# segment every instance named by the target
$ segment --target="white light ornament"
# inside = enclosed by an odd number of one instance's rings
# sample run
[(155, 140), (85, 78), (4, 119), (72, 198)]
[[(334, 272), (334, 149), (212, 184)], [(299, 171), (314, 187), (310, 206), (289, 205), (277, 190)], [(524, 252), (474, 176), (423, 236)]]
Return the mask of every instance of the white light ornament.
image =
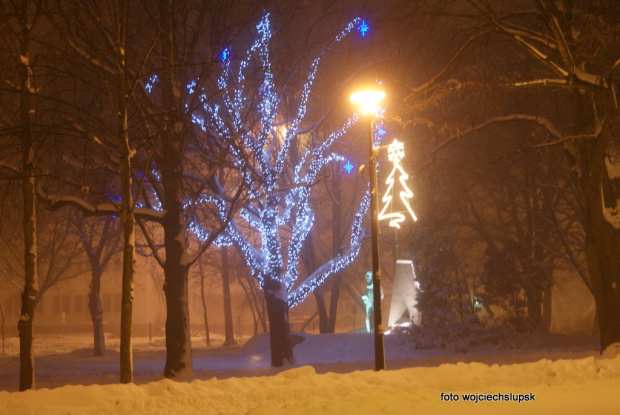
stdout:
[(378, 220), (390, 219), (389, 225), (396, 228), (400, 228), (400, 223), (406, 220), (405, 215), (403, 211), (395, 211), (392, 208), (390, 213), (386, 213), (388, 207), (393, 207), (392, 200), (392, 196), (394, 184), (394, 179), (397, 173), (402, 189), (399, 193), (401, 201), (405, 208), (410, 214), (413, 220), (417, 222), (417, 218), (412, 209), (409, 203), (409, 199), (413, 197), (413, 193), (407, 186), (406, 181), (409, 177), (402, 167), (401, 162), (405, 155), (403, 143), (395, 139), (392, 144), (388, 147), (388, 158), (393, 164), (393, 168), (390, 174), (386, 180), (387, 188), (382, 200), (384, 204), (383, 208), (379, 214)]

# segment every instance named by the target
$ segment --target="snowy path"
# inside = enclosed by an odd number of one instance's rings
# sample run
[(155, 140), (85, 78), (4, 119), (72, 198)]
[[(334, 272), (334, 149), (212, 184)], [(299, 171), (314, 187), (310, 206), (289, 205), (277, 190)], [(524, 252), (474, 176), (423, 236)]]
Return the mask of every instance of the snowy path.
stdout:
[[(281, 372), (268, 367), (268, 349), (265, 337), (250, 340), (243, 348), (224, 350), (216, 348), (195, 350), (194, 357), (196, 371), (201, 380), (190, 382), (175, 382), (161, 378), (163, 355), (160, 347), (144, 346), (136, 352), (136, 385), (117, 385), (117, 354), (111, 353), (102, 359), (89, 356), (89, 351), (81, 349), (71, 353), (50, 354), (37, 359), (38, 388), (54, 386), (57, 388), (12, 393), (7, 380), (16, 385), (16, 356), (0, 358), (0, 414), (193, 414), (279, 414), (332, 413), (336, 414), (483, 413), (604, 413), (616, 413), (620, 407), (620, 358), (598, 359), (594, 339), (565, 336), (549, 336), (531, 339), (504, 349), (482, 349), (462, 355), (441, 351), (413, 351), (402, 338), (386, 338), (389, 371), (353, 370), (372, 368), (372, 338), (362, 335), (309, 336), (295, 348), (298, 366)], [(491, 399), (504, 399), (521, 395), (536, 398), (527, 402), (464, 402), (464, 394), (489, 393)], [(459, 402), (442, 400), (441, 392), (459, 397)], [(57, 386), (67, 383), (98, 383), (91, 386)], [(395, 369), (403, 366), (416, 366), (402, 369)]]

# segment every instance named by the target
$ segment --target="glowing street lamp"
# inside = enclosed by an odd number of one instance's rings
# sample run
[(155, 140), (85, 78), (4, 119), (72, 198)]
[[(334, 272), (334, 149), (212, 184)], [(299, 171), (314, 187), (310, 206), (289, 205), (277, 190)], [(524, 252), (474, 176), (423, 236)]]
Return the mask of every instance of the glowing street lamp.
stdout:
[(370, 115), (374, 116), (378, 109), (378, 105), (381, 100), (385, 97), (385, 93), (381, 91), (377, 90), (368, 90), (354, 93), (350, 96), (350, 100), (352, 104), (359, 105), (361, 113), (366, 116)]
[(385, 369), (385, 359), (381, 304), (381, 275), (378, 240), (379, 224), (378, 216), (379, 212), (378, 191), (376, 165), (376, 158), (373, 139), (373, 125), (379, 102), (385, 97), (385, 93), (378, 90), (368, 90), (354, 93), (350, 97), (351, 103), (359, 106), (361, 112), (364, 116), (369, 117), (369, 166), (370, 182), (371, 204), (371, 237), (373, 272), (373, 291), (375, 355), (375, 369), (376, 371)]

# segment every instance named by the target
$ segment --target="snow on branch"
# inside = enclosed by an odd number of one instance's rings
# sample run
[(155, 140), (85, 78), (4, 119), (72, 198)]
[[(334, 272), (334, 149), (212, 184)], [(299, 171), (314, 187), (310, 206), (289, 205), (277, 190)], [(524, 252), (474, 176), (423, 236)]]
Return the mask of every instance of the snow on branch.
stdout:
[[(561, 30), (558, 25), (556, 31), (559, 38), (557, 42), (552, 42), (548, 39), (540, 36), (536, 36), (530, 32), (524, 32), (523, 29), (516, 29), (509, 25), (502, 24), (495, 22), (498, 29), (510, 36), (519, 44), (525, 48), (531, 55), (568, 81), (572, 78), (589, 85), (598, 87), (609, 88), (609, 85), (601, 75), (589, 73), (582, 69), (574, 63), (572, 55)], [(564, 59), (566, 68), (557, 63), (547, 54), (533, 44), (530, 40), (541, 43), (543, 45), (560, 53)], [(557, 20), (553, 18), (553, 24), (557, 26)], [(560, 41), (560, 45), (556, 44)]]
[[(48, 194), (44, 189), (37, 189), (37, 196), (46, 206), (50, 210), (55, 211), (63, 208), (69, 206), (76, 208), (82, 212), (86, 216), (112, 216), (119, 215), (121, 210), (121, 201), (115, 202), (91, 203), (83, 199), (84, 198), (68, 195), (54, 195)], [(142, 207), (134, 207), (134, 214), (136, 218), (148, 220), (156, 222), (162, 222), (166, 210), (158, 210)]]
[(466, 136), (477, 132), (489, 126), (501, 123), (523, 121), (531, 122), (545, 128), (551, 135), (560, 139), (565, 139), (560, 129), (553, 124), (550, 120), (544, 117), (526, 114), (510, 114), (512, 115), (493, 117), (479, 124), (450, 137), (434, 148), (433, 152), (437, 152), (453, 142), (455, 142)]
[(451, 136), (435, 147), (433, 151), (435, 153), (439, 151), (454, 142), (458, 141), (466, 136), (480, 131), (489, 126), (500, 123), (524, 121), (533, 123), (547, 130), (550, 135), (556, 138), (556, 140), (530, 146), (532, 149), (552, 146), (579, 139), (589, 139), (598, 137), (601, 133), (604, 122), (597, 123), (595, 130), (589, 133), (574, 135), (564, 135), (558, 127), (550, 120), (544, 117), (525, 114), (511, 114), (511, 115), (495, 117), (489, 119), (484, 122)]
[(519, 87), (545, 86), (554, 85), (559, 85), (564, 86), (569, 84), (568, 80), (563, 78), (546, 78), (542, 79), (539, 79), (527, 81), (517, 82), (514, 83), (510, 86)]
[(20, 171), (20, 169), (9, 163), (8, 163), (4, 160), (0, 160), (0, 169), (5, 169), (11, 172), (11, 173), (18, 174)]
[(404, 99), (404, 103), (409, 103), (418, 95), (425, 92), (439, 82), (448, 71), (455, 66), (458, 61), (473, 42), (487, 33), (485, 30), (484, 32), (477, 33), (468, 38), (452, 57), (448, 63), (432, 78), (422, 85), (416, 88), (406, 85), (410, 89), (411, 93)]
[(605, 201), (605, 196), (604, 192), (603, 183), (601, 182), (600, 186), (601, 202), (602, 212), (605, 219), (615, 230), (620, 230), (620, 201), (618, 200), (615, 201), (616, 205), (617, 206), (607, 207)]

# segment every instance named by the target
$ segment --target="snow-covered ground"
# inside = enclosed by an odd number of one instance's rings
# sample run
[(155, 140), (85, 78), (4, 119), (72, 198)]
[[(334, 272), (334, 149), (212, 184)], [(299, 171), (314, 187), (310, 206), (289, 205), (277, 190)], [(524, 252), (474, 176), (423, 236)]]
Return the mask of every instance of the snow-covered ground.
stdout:
[[(596, 338), (561, 335), (515, 335), (505, 345), (474, 348), (466, 353), (455, 353), (451, 350), (416, 350), (407, 336), (386, 336), (387, 371), (374, 372), (373, 337), (365, 334), (303, 335), (304, 340), (294, 348), (297, 364), (283, 370), (270, 369), (268, 337), (264, 334), (249, 340), (244, 346), (231, 348), (201, 347), (204, 341), (194, 338), (194, 366), (197, 379), (190, 382), (179, 382), (162, 379), (164, 360), (163, 341), (158, 339), (151, 343), (144, 339), (135, 339), (134, 371), (136, 384), (116, 385), (118, 377), (118, 343), (108, 339), (109, 352), (103, 357), (91, 357), (91, 349), (83, 348), (88, 339), (74, 336), (39, 338), (36, 345), (37, 390), (16, 393), (18, 374), (17, 339), (9, 339), (6, 355), (0, 355), (0, 414), (331, 414), (343, 414), (525, 413), (531, 414), (617, 413), (620, 407), (620, 357), (602, 358), (598, 356)], [(473, 403), (465, 398), (480, 396), (498, 400)], [(521, 403), (507, 400), (522, 399)]]

